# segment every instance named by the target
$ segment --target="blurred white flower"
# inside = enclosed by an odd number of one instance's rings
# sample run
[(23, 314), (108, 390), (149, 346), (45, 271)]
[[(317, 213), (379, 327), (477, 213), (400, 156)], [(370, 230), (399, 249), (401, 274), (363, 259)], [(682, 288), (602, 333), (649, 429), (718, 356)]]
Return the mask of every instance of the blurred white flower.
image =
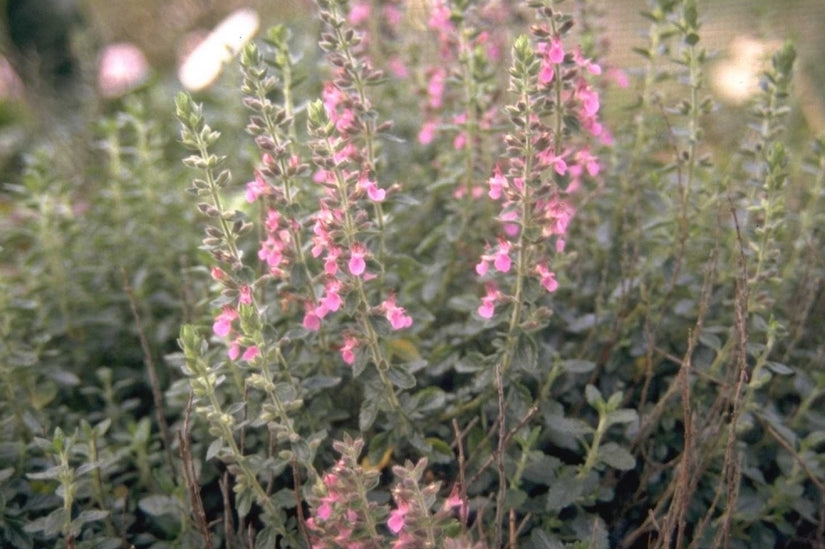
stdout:
[(759, 89), (759, 79), (768, 65), (769, 56), (779, 47), (779, 43), (762, 41), (744, 36), (738, 36), (731, 43), (729, 49), (729, 56), (715, 66), (712, 72), (710, 81), (712, 87), (721, 99), (734, 104), (741, 104), (751, 98)]
[(114, 43), (105, 47), (100, 57), (98, 72), (98, 88), (102, 96), (108, 98), (119, 97), (143, 83), (149, 75), (150, 71), (149, 63), (141, 50), (136, 45), (129, 43)]
[(184, 87), (191, 91), (197, 91), (205, 88), (215, 81), (221, 72), (223, 65), (239, 52), (247, 42), (251, 40), (259, 26), (259, 16), (255, 10), (248, 8), (243, 8), (235, 11), (220, 23), (211, 33), (186, 55), (179, 67), (178, 77)]

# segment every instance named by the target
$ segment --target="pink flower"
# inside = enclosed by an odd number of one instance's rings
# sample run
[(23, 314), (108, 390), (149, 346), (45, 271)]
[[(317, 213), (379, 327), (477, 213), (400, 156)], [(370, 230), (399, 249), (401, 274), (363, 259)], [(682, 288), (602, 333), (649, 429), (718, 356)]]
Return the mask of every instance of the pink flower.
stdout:
[(229, 305), (223, 307), (222, 312), (217, 316), (213, 325), (213, 332), (220, 337), (225, 337), (232, 331), (232, 323), (238, 316), (237, 311)]
[(355, 122), (355, 114), (351, 108), (343, 108), (341, 112), (334, 115), (330, 115), (330, 119), (335, 121), (336, 128), (341, 134), (348, 132), (353, 126)]
[[(459, 131), (455, 137), (453, 143), (453, 147), (455, 150), (459, 150), (463, 149), (466, 145), (467, 141), (467, 135), (466, 131)], [(453, 123), (458, 126), (461, 126), (467, 123), (468, 115), (466, 111), (462, 113), (454, 116), (453, 119)]]
[(328, 248), (324, 263), (324, 269), (326, 274), (332, 276), (336, 274), (338, 270), (337, 260), (340, 254), (340, 249), (335, 246)]
[(575, 214), (575, 210), (565, 202), (554, 198), (548, 205), (548, 217), (551, 219), (550, 234), (563, 235), (567, 233), (568, 226), (570, 221)]
[(254, 203), (261, 195), (270, 194), (270, 188), (260, 171), (256, 170), (254, 172), (254, 179), (246, 184), (246, 188), (245, 197), (248, 203)]
[(366, 173), (362, 173), (358, 181), (358, 187), (367, 193), (368, 197), (374, 202), (382, 202), (386, 196), (386, 191), (378, 187), (375, 181), (373, 181), (367, 177)]
[(488, 272), (489, 266), (487, 256), (482, 256), (480, 262), (476, 265), (475, 269), (478, 275), (482, 277)]
[(269, 267), (274, 268), (278, 268), (283, 260), (283, 252), (285, 245), (273, 235), (269, 235), (266, 241), (261, 242), (261, 246), (258, 252), (259, 259), (266, 262)]
[(629, 80), (626, 73), (620, 69), (614, 68), (609, 69), (607, 74), (609, 78), (613, 80), (616, 84), (618, 86), (623, 89), (629, 87)]
[(427, 91), (429, 99), (429, 105), (434, 109), (439, 109), (442, 105), (446, 79), (446, 71), (442, 68), (436, 68), (431, 74), (428, 83)]
[(268, 209), (265, 224), (267, 231), (274, 233), (280, 226), (280, 214), (277, 210), (273, 209)]
[(499, 247), (494, 257), (494, 265), (499, 272), (509, 272), (511, 265), (511, 260), (509, 256), (510, 248), (510, 242), (503, 239), (499, 239)]
[(555, 273), (549, 270), (547, 266), (543, 264), (539, 264), (536, 268), (536, 271), (540, 278), (541, 285), (550, 293), (555, 292), (558, 287), (558, 283), (555, 277)]
[[(333, 160), (337, 166), (348, 160), (355, 159), (358, 153), (358, 150), (353, 143), (348, 143), (338, 150), (333, 155)], [(334, 183), (334, 178), (332, 172), (329, 173), (332, 178), (331, 183)]]
[(351, 25), (356, 26), (368, 19), (370, 15), (370, 4), (367, 2), (357, 2), (351, 7), (348, 20)]
[(227, 356), (233, 361), (237, 360), (240, 355), (240, 346), (237, 340), (232, 342), (227, 352)]
[(500, 167), (496, 165), (493, 171), (493, 175), (489, 180), (489, 197), (495, 200), (501, 199), (502, 194), (509, 186), (506, 177), (502, 175)]
[(552, 82), (555, 76), (555, 72), (554, 65), (549, 63), (543, 62), (538, 76), (538, 80), (540, 84), (544, 85), (548, 84)]
[(407, 68), (402, 59), (397, 56), (392, 56), (388, 61), (388, 68), (392, 75), (400, 79), (406, 78), (409, 76), (409, 72)]
[(211, 268), (210, 274), (213, 280), (219, 281), (223, 281), (227, 279), (227, 275), (223, 270), (216, 266)]
[(551, 41), (550, 46), (548, 52), (548, 58), (551, 63), (558, 64), (562, 63), (564, 59), (565, 54), (562, 43), (561, 39), (558, 37), (554, 37)]
[(549, 148), (540, 152), (537, 156), (544, 165), (553, 166), (553, 167), (557, 174), (562, 176), (566, 174), (568, 170), (568, 166), (564, 158), (569, 152), (565, 152), (560, 155), (556, 155), (553, 149)]
[[(325, 296), (322, 300), (320, 307), (316, 308), (316, 313), (321, 319), (325, 316), (327, 312), (333, 312), (338, 311), (342, 303), (342, 299), (339, 294), (341, 286), (340, 282), (336, 279), (332, 279), (325, 285)], [(323, 308), (323, 314), (318, 310)]]
[(397, 330), (409, 327), (413, 324), (413, 319), (406, 314), (405, 308), (396, 305), (396, 299), (395, 295), (390, 295), (384, 302), (381, 307), (384, 312), (387, 319), (390, 323), (393, 330)]
[(409, 507), (407, 503), (403, 501), (398, 501), (398, 508), (391, 511), (387, 523), (388, 528), (395, 534), (397, 534), (405, 527), (405, 517), (409, 509)]
[(103, 96), (107, 98), (116, 98), (138, 86), (148, 77), (150, 69), (149, 65), (142, 51), (132, 43), (117, 43), (106, 46), (101, 56), (98, 74), (98, 88)]
[(579, 165), (583, 165), (590, 176), (595, 178), (600, 172), (600, 165), (597, 157), (592, 154), (589, 149), (585, 148), (576, 153), (576, 161)]
[(315, 310), (307, 304), (302, 324), (305, 329), (312, 331), (318, 331), (320, 327), (320, 322), (321, 320), (315, 312)]
[(599, 110), (600, 106), (598, 93), (586, 85), (581, 85), (577, 90), (577, 96), (581, 103), (585, 114), (589, 117), (594, 117)]
[(599, 64), (594, 63), (589, 59), (584, 58), (582, 54), (580, 49), (577, 48), (574, 52), (574, 62), (579, 66), (583, 68), (593, 75), (599, 75), (603, 72)]
[(367, 252), (363, 245), (356, 242), (352, 247), (350, 251), (350, 259), (348, 265), (350, 273), (355, 276), (360, 276), (365, 272), (366, 266), (364, 258)]
[(242, 356), (242, 360), (249, 362), (255, 359), (260, 354), (257, 346), (253, 345), (246, 349)]
[(345, 93), (331, 82), (325, 82), (322, 92), (322, 100), (328, 115), (332, 117), (336, 111), (337, 107), (346, 97)]
[(503, 229), (506, 235), (511, 237), (515, 237), (519, 234), (520, 226), (517, 222), (519, 218), (517, 211), (511, 211), (500, 214), (499, 219), (504, 222)]
[(325, 521), (329, 519), (332, 513), (332, 507), (329, 501), (323, 501), (317, 510), (317, 515), (320, 519)]
[(420, 131), (418, 135), (418, 139), (421, 144), (426, 145), (432, 142), (435, 136), (437, 128), (437, 123), (434, 121), (426, 121), (422, 126)]
[(428, 24), (431, 29), (446, 33), (452, 32), (453, 25), (450, 20), (451, 13), (449, 8), (443, 4), (440, 0), (437, 4), (432, 7), (431, 15)]
[(462, 150), (466, 145), (467, 139), (467, 135), (465, 131), (460, 131), (455, 137), (453, 141), (453, 148), (456, 150)]
[(342, 358), (346, 364), (351, 365), (355, 362), (355, 355), (354, 351), (357, 347), (359, 343), (357, 339), (350, 335), (344, 335), (344, 343), (340, 350)]
[(480, 300), (482, 302), (477, 311), (482, 318), (488, 319), (492, 318), (495, 312), (495, 305), (502, 295), (494, 283), (488, 283), (486, 286), (486, 295)]
[(247, 285), (241, 285), (240, 290), (239, 299), (239, 303), (243, 305), (251, 305), (252, 301), (251, 288)]
[(461, 498), (460, 490), (458, 484), (454, 484), (451, 490), (450, 494), (444, 503), (444, 509), (447, 510), (452, 509), (458, 507), (463, 511), (467, 504), (466, 501)]

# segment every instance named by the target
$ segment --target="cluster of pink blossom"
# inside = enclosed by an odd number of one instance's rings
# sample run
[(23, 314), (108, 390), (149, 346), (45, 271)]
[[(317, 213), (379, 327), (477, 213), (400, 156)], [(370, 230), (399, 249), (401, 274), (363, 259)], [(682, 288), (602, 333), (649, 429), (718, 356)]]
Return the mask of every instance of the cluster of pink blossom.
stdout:
[[(235, 327), (235, 322), (239, 317), (239, 307), (252, 305), (252, 291), (248, 285), (243, 284), (236, 286), (237, 300), (237, 306), (230, 304), (224, 305), (214, 321), (212, 328), (213, 332), (216, 336), (229, 339), (230, 345), (227, 354), (232, 361), (240, 358), (245, 361), (250, 362), (259, 356), (260, 352), (257, 346), (252, 344), (243, 349), (244, 337)], [(226, 273), (218, 267), (212, 267), (211, 274), (213, 279), (227, 286), (233, 286), (232, 282)]]
[[(391, 492), (395, 503), (388, 516), (386, 506), (380, 506), (368, 498), (368, 491), (378, 485), (378, 470), (365, 470), (357, 461), (363, 446), (363, 440), (346, 439), (332, 443), (342, 456), (335, 464), (316, 484), (310, 497), (311, 515), (306, 521), (313, 549), (370, 549), (374, 548), (413, 549), (439, 546), (447, 540), (446, 531), (456, 530), (456, 518), (466, 522), (468, 505), (456, 484), (443, 502), (436, 506), (440, 483), (420, 484), (427, 465), (427, 458), (392, 467), (397, 481)], [(387, 539), (381, 524), (385, 525), (394, 539)]]
[[(546, 291), (552, 293), (559, 287), (556, 277), (550, 266), (547, 244), (551, 244), (556, 253), (564, 252), (569, 224), (576, 212), (570, 198), (581, 188), (584, 177), (597, 178), (601, 169), (598, 158), (591, 152), (588, 140), (596, 139), (607, 145), (612, 139), (599, 120), (599, 94), (587, 78), (603, 74), (601, 66), (584, 57), (579, 48), (567, 53), (560, 34), (545, 24), (532, 27), (536, 40), (531, 54), (540, 61), (538, 73), (522, 76), (534, 80), (512, 89), (532, 89), (538, 93), (524, 93), (510, 109), (518, 134), (504, 138), (510, 152), (507, 171), (496, 165), (488, 182), (488, 197), (502, 204), (499, 218), (504, 236), (499, 237), (495, 246), (488, 245), (475, 270), (485, 283), (485, 292), (477, 311), (482, 318), (489, 319), (494, 316), (496, 305), (512, 299), (497, 285), (491, 264), (497, 273), (508, 274), (516, 256), (525, 258), (523, 267), (527, 269), (516, 276), (533, 276)], [(572, 136), (575, 128), (563, 128), (565, 117), (575, 117), (584, 134), (583, 138)], [(541, 236), (539, 240), (521, 237), (528, 230)], [(553, 109), (542, 111), (541, 102), (548, 100), (553, 103)]]
[(397, 538), (391, 546), (394, 549), (413, 549), (423, 547), (435, 547), (435, 541), (444, 542), (444, 530), (455, 522), (454, 513), (458, 513), (462, 520), (466, 520), (467, 502), (462, 498), (457, 483), (453, 488), (449, 496), (437, 510), (433, 511), (441, 483), (430, 483), (421, 487), (422, 476), (428, 461), (424, 458), (414, 465), (408, 461), (404, 466), (394, 466), (393, 471), (399, 481), (392, 490), (395, 507), (390, 513), (387, 522), (387, 527)]
[[(257, 255), (265, 269), (265, 281), (274, 280), (284, 313), (302, 315), (302, 325), (307, 331), (319, 331), (324, 321), (340, 311), (345, 311), (363, 325), (366, 320), (362, 315), (384, 315), (394, 330), (411, 327), (412, 319), (391, 294), (376, 306), (368, 302), (374, 295), (365, 284), (380, 275), (382, 268), (372, 237), (376, 216), (382, 216), (380, 207), (394, 187), (380, 186), (376, 173), (375, 147), (370, 139), (389, 126), (376, 124), (372, 105), (364, 92), (364, 84), (380, 77), (365, 54), (363, 36), (343, 27), (364, 24), (370, 16), (370, 3), (354, 2), (347, 19), (342, 11), (344, 3), (322, 2), (321, 17), (326, 26), (320, 43), (335, 70), (332, 78), (324, 84), (320, 100), (310, 105), (308, 120), (313, 139), (308, 143), (315, 168), (312, 176), (309, 164), (304, 164), (288, 128), (291, 121), (289, 109), (274, 105), (267, 97), (276, 80), (266, 77), (268, 70), (258, 52), (246, 52), (243, 60), (245, 103), (254, 113), (248, 127), (261, 151), (261, 162), (244, 192), (247, 202), (261, 204), (263, 233)], [(359, 347), (364, 346), (363, 330), (343, 328), (338, 346), (344, 362), (353, 365)], [(401, 14), (393, 2), (384, 7), (384, 14), (397, 24)], [(221, 311), (215, 325), (228, 336), (236, 332), (226, 330), (228, 317)], [(313, 214), (296, 216), (295, 212), (312, 208), (315, 198), (317, 206)], [(349, 295), (356, 296), (357, 303), (346, 307)], [(225, 287), (238, 286), (239, 281), (224, 282)], [(291, 278), (294, 272), (301, 272), (300, 280)], [(241, 352), (232, 347), (229, 355)]]
[[(465, 128), (469, 120), (468, 108), (481, 108), (482, 112), (476, 122), (480, 130), (491, 130), (498, 112), (492, 105), (484, 105), (480, 94), (473, 98), (474, 106), (466, 105), (457, 113), (451, 111), (452, 98), (448, 98), (448, 81), (457, 78), (477, 78), (478, 74), (464, 74), (448, 71), (446, 67), (451, 65), (458, 66), (460, 62), (473, 65), (476, 71), (481, 71), (481, 65), (496, 64), (503, 58), (502, 53), (507, 37), (486, 29), (470, 29), (464, 19), (472, 17), (474, 26), (495, 28), (508, 16), (508, 11), (497, 2), (480, 2), (473, 5), (471, 10), (453, 10), (449, 0), (434, 0), (431, 4), (426, 26), (435, 35), (440, 63), (422, 69), (424, 84), (422, 106), (423, 120), (418, 136), (419, 143), (426, 145), (433, 143), (439, 131), (450, 128), (454, 133), (452, 146), (457, 151), (476, 144), (468, 142), (468, 134)], [(465, 193), (467, 189), (457, 189), (458, 198)]]
[(331, 549), (335, 548), (356, 549), (380, 549), (382, 538), (376, 529), (378, 520), (386, 515), (386, 508), (366, 499), (367, 492), (378, 484), (378, 470), (366, 470), (358, 464), (358, 458), (363, 448), (363, 441), (346, 438), (342, 441), (336, 441), (332, 444), (341, 455), (340, 459), (318, 480), (313, 488), (313, 495), (307, 498), (311, 505), (311, 515), (306, 521), (306, 525), (309, 530), (312, 549)]
[[(383, 215), (381, 205), (395, 188), (382, 186), (377, 179), (374, 136), (389, 127), (388, 123), (378, 125), (370, 99), (364, 92), (365, 83), (380, 78), (381, 73), (373, 68), (364, 48), (364, 33), (342, 33), (343, 15), (336, 8), (325, 12), (321, 17), (327, 25), (320, 44), (336, 69), (333, 77), (323, 85), (322, 100), (309, 109), (309, 124), (312, 140), (313, 160), (317, 168), (313, 180), (321, 186), (319, 208), (313, 218), (311, 255), (323, 262), (323, 272), (320, 277), (324, 292), (315, 301), (305, 303), (304, 328), (318, 331), (324, 318), (342, 308), (349, 294), (354, 292), (361, 302), (359, 306), (370, 314), (383, 314), (394, 331), (410, 327), (413, 320), (397, 302), (393, 293), (376, 307), (367, 303), (366, 283), (380, 276), (381, 258), (372, 249), (373, 242), (364, 238)], [(340, 350), (343, 361), (352, 365), (360, 340), (356, 333), (345, 334)], [(369, 4), (355, 3), (349, 13), (349, 24), (362, 24), (370, 15)], [(384, 7), (396, 22), (394, 3)]]

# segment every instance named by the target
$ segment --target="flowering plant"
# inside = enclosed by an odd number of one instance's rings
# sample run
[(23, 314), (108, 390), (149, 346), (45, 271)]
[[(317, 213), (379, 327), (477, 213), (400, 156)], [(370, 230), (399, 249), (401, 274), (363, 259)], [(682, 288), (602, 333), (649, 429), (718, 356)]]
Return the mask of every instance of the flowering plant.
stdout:
[[(0, 347), (3, 379), (27, 388), (27, 395), (7, 394), (9, 444), (0, 447), (11, 466), (0, 466), (0, 532), (6, 542), (29, 547), (46, 540), (67, 546), (398, 548), (720, 546), (822, 544), (823, 500), (822, 415), (815, 410), (825, 384), (818, 367), (824, 351), (813, 327), (823, 314), (818, 293), (825, 271), (820, 238), (825, 146), (820, 138), (808, 156), (797, 155), (785, 134), (795, 50), (787, 43), (772, 58), (740, 147), (732, 153), (706, 137), (716, 103), (706, 95), (699, 13), (693, 0), (651, 0), (645, 16), (650, 25), (638, 79), (608, 65), (599, 6), (590, 1), (317, 0), (317, 41), (305, 49), (286, 25), (275, 26), (239, 53), (240, 74), (225, 74), (222, 88), (174, 98), (186, 173), (168, 167), (164, 182), (187, 179), (198, 222), (181, 212), (182, 201), (158, 202), (151, 164), (162, 164), (172, 129), (154, 127), (136, 97), (123, 115), (100, 125), (114, 190), (102, 211), (90, 210), (90, 227), (126, 227), (157, 202), (145, 234), (116, 229), (97, 245), (124, 266), (118, 275), (129, 317), (133, 321), (149, 384), (133, 406), (154, 413), (134, 422), (123, 412), (124, 376), (102, 367), (86, 390), (105, 411), (85, 416), (70, 396), (87, 369), (48, 354), (49, 344), (81, 340), (84, 327), (71, 311), (85, 300), (54, 288), (69, 285), (74, 264), (56, 260), (66, 246), (89, 258), (69, 188), (49, 189), (47, 161), (30, 160), (20, 211), (41, 222), (36, 237), (19, 238), (28, 265), (42, 265), (50, 308), (39, 312), (27, 299), (43, 288), (25, 285), (0, 308), (17, 313), (0, 328), (27, 345)], [(179, 285), (185, 289), (177, 340), (154, 323), (150, 304)], [(133, 233), (143, 235), (139, 243), (166, 251), (142, 266), (118, 257)], [(50, 423), (41, 404), (51, 379), (70, 395), (53, 405), (71, 413)], [(68, 324), (47, 329), (50, 314)], [(236, 109), (222, 104), (221, 93), (232, 95)], [(623, 112), (606, 107), (637, 100)], [(182, 281), (167, 271), (177, 261)]]

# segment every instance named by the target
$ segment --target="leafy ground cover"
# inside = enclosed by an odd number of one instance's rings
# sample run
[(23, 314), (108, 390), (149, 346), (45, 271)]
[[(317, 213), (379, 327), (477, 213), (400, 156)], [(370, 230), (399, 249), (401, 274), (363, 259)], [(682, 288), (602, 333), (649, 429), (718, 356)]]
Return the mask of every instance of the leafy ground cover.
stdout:
[(12, 547), (451, 547), (825, 547), (825, 419), (818, 406), (825, 391), (823, 327), (825, 140), (790, 127), (795, 49), (787, 42), (774, 51), (747, 114), (721, 145), (706, 138), (718, 108), (707, 92), (700, 16), (693, 0), (651, 0), (645, 15), (648, 32), (637, 48), (644, 69), (630, 75), (602, 63), (606, 46), (597, 2), (532, 1), (349, 2), (318, 0), (312, 41), (277, 25), (246, 46), (215, 88), (192, 95), (149, 82), (69, 138), (58, 135), (28, 154), (20, 181), (7, 186), (0, 294), (0, 540)]

